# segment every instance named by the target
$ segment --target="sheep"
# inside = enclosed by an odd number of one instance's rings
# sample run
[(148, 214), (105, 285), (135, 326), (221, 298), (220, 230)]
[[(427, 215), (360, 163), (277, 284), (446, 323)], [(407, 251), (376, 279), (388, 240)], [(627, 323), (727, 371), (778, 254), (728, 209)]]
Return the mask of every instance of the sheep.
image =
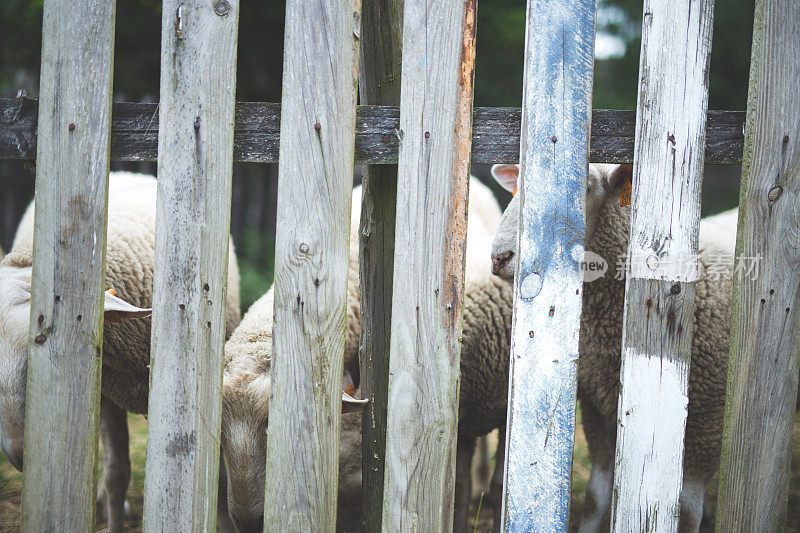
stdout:
[[(579, 346), (578, 391), (582, 409), (584, 430), (589, 446), (593, 467), (587, 488), (586, 503), (580, 532), (608, 530), (613, 479), (625, 284), (613, 271), (619, 257), (626, 258), (630, 229), (630, 207), (620, 207), (618, 200), (621, 186), (632, 174), (632, 166), (591, 165), (587, 179), (586, 206), (586, 249), (602, 256), (609, 265), (609, 272), (598, 280), (584, 283), (583, 304)], [(702, 517), (704, 490), (718, 468), (722, 433), (729, 338), (729, 313), (732, 290), (733, 257), (736, 237), (737, 209), (704, 219), (700, 222), (698, 279), (696, 285), (696, 303), (688, 393), (688, 416), (686, 424), (683, 489), (681, 494), (680, 531), (698, 531)], [(492, 247), (493, 273), (511, 283), (517, 266), (517, 230), (519, 218), (519, 197), (515, 196), (505, 212)], [(509, 190), (515, 190), (518, 171), (517, 165), (494, 165), (492, 172), (498, 182)], [(712, 274), (712, 266), (721, 276)]]
[[(456, 530), (465, 531), (471, 484), (469, 468), (476, 437), (505, 426), (511, 320), (511, 289), (506, 283), (491, 275), (488, 258), (493, 232), (502, 215), (494, 196), (488, 188), (473, 178), (470, 187), (461, 365), (461, 392), (457, 449), (456, 500)], [(222, 445), (228, 469), (228, 491), (230, 516), (241, 531), (260, 531), (263, 517), (264, 479), (272, 339), (273, 290), (271, 288), (245, 315), (240, 325), (225, 346), (225, 373), (223, 390)], [(338, 530), (355, 531), (360, 530), (361, 472), (361, 414), (343, 414), (340, 451)], [(344, 382), (356, 376), (358, 369), (358, 349), (361, 330), (359, 292), (358, 239), (361, 199), (360, 187), (352, 195), (344, 374)], [(502, 464), (502, 442), (499, 451), (493, 485), (499, 484)]]
[[(98, 492), (98, 504), (107, 510), (110, 531), (121, 531), (123, 527), (125, 498), (130, 475), (126, 412), (147, 413), (150, 348), (150, 318), (104, 324), (100, 422), (100, 432), (103, 445), (103, 473)], [(152, 176), (112, 171), (109, 178), (106, 280), (106, 287), (115, 291), (117, 296), (105, 293), (106, 318), (114, 311), (117, 319), (140, 316), (151, 303), (152, 294), (157, 184)], [(33, 241), (34, 208), (33, 201), (22, 218), (11, 250), (0, 263), (0, 431), (3, 449), (11, 464), (21, 471), (23, 462), (22, 451), (30, 309), (30, 290)], [(239, 323), (239, 276), (232, 244), (229, 250), (226, 332), (228, 336)]]

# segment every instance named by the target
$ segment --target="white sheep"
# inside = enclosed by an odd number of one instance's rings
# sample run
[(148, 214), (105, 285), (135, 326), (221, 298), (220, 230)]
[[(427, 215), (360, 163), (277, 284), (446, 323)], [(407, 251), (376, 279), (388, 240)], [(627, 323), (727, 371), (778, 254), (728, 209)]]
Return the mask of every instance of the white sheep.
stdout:
[[(106, 506), (110, 531), (123, 531), (125, 497), (130, 477), (130, 468), (126, 411), (145, 414), (147, 409), (150, 351), (150, 318), (104, 324), (100, 422), (100, 432), (103, 445), (103, 473), (98, 492), (98, 503)], [(105, 300), (106, 313), (114, 310), (119, 317), (138, 316), (137, 309), (151, 306), (152, 294), (157, 182), (152, 176), (112, 171), (109, 178), (106, 279), (106, 288), (116, 291), (117, 297), (106, 293)], [(22, 468), (23, 439), (29, 327), (34, 215), (34, 207), (32, 202), (21, 220), (11, 251), (0, 263), (0, 431), (2, 447), (10, 462), (18, 469)], [(229, 255), (226, 331), (228, 336), (239, 323), (239, 278), (235, 254), (231, 244)]]
[[(459, 407), (459, 429), (456, 484), (457, 529), (465, 530), (471, 483), (469, 468), (476, 438), (506, 424), (505, 398), (508, 378), (508, 358), (511, 322), (511, 287), (490, 274), (488, 258), (493, 232), (500, 219), (501, 212), (494, 196), (488, 188), (473, 178), (470, 185), (464, 308), (461, 362), (461, 397)], [(223, 395), (223, 423), (222, 442), (228, 470), (229, 511), (240, 531), (261, 530), (264, 496), (264, 479), (272, 340), (273, 292), (271, 288), (247, 313), (225, 347), (226, 362)], [(338, 522), (337, 529), (351, 531), (360, 530), (361, 474), (361, 414), (344, 414), (341, 435)], [(358, 230), (362, 192), (356, 188), (352, 198), (345, 351), (345, 382), (357, 373), (359, 340), (361, 331), (358, 260)], [(502, 472), (502, 447), (498, 463)]]
[[(620, 186), (631, 176), (632, 168), (628, 165), (591, 165), (587, 181), (586, 204), (586, 250), (601, 255), (610, 266), (604, 277), (584, 284), (583, 304), (579, 348), (578, 390), (583, 418), (583, 424), (593, 464), (580, 532), (607, 530), (609, 523), (615, 450), (625, 283), (615, 272), (618, 258), (626, 258), (630, 229), (630, 207), (619, 207)], [(688, 395), (689, 399), (685, 441), (684, 476), (681, 500), (680, 531), (698, 531), (702, 517), (705, 487), (718, 468), (723, 420), (729, 335), (729, 319), (737, 214), (735, 209), (703, 220), (700, 225), (698, 279), (696, 285), (696, 303)], [(512, 282), (517, 263), (517, 230), (519, 219), (519, 197), (515, 196), (505, 212), (493, 244), (492, 252), (493, 270), (497, 276)], [(498, 182), (509, 190), (515, 190), (518, 171), (517, 165), (494, 165), (492, 172)], [(719, 277), (711, 273), (712, 266), (720, 273)]]

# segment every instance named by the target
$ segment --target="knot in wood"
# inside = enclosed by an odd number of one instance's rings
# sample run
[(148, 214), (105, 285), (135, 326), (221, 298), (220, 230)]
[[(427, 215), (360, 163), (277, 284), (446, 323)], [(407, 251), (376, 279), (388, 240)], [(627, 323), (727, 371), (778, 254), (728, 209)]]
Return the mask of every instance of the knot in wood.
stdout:
[(308, 253), (309, 252), (309, 248), (308, 244), (304, 243), (301, 243), (299, 247), (300, 252), (304, 254)]
[(672, 286), (670, 290), (671, 294), (676, 295), (680, 294), (681, 290), (681, 288), (680, 284), (677, 283), (673, 285)]
[(771, 188), (768, 193), (768, 199), (770, 202), (774, 202), (778, 199), (779, 199), (782, 194), (783, 190), (781, 186), (778, 185)]
[(229, 12), (230, 8), (230, 4), (225, 0), (218, 0), (214, 5), (214, 12), (219, 16), (224, 16)]
[(647, 265), (650, 270), (654, 270), (658, 267), (659, 263), (659, 259), (656, 255), (652, 254), (653, 255), (648, 256), (646, 260)]
[(75, 130), (75, 128), (76, 128), (74, 123), (70, 123), (68, 126), (69, 131), (71, 132)]

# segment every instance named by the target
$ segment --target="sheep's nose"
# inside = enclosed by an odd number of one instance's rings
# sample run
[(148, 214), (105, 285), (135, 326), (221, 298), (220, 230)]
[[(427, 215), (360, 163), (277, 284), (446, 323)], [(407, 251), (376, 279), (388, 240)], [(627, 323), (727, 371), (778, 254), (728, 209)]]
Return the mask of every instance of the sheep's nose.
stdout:
[(246, 516), (248, 517), (237, 516), (235, 513), (231, 513), (232, 520), (237, 530), (241, 533), (261, 533), (263, 530), (263, 521), (264, 523), (263, 515), (257, 516)]
[(4, 454), (13, 467), (22, 473), (23, 467), (23, 447), (21, 441), (12, 441), (10, 444), (7, 439), (2, 439), (1, 446)]
[(497, 276), (508, 278), (513, 276), (513, 272), (509, 272), (509, 264), (515, 253), (511, 251), (504, 252), (492, 255), (492, 273)]

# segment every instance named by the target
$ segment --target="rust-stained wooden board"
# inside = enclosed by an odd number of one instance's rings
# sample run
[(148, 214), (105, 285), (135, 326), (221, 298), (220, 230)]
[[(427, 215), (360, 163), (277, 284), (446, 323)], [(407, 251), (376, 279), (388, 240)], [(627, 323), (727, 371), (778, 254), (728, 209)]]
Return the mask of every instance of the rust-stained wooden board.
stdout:
[(95, 471), (97, 459), (106, 244), (106, 233), (115, 7), (114, 0), (76, 0), (60, 2), (49, 1), (44, 4), (37, 164), (35, 227), (25, 429), (21, 531), (93, 531), (95, 514)]
[[(274, 163), (278, 161), (281, 104), (257, 102), (237, 102), (236, 123), (234, 138), (234, 160), (242, 162)], [(474, 107), (471, 159), (472, 163), (515, 163), (519, 161), (521, 108)], [(158, 123), (157, 104), (135, 103), (115, 103), (113, 109), (111, 160), (155, 161), (157, 152)], [(398, 153), (399, 107), (364, 105), (357, 107), (355, 159), (358, 164), (397, 164)], [(619, 110), (593, 110), (589, 160), (594, 162), (630, 163), (633, 158), (634, 145), (635, 111)], [(36, 100), (26, 98), (14, 99), (0, 99), (0, 159), (34, 159), (36, 151)], [(740, 111), (708, 111), (705, 163), (710, 164), (738, 164), (741, 160), (745, 113)], [(370, 35), (365, 29), (364, 39)]]
[(520, 222), (518, 233), (519, 267), (515, 276), (514, 303), (503, 501), (503, 530), (513, 532), (540, 531), (567, 531), (574, 428), (582, 280), (579, 264), (584, 250), (584, 202), (589, 152), (596, 0), (529, 0), (527, 10), (521, 135)]
[(620, 391), (611, 522), (613, 531), (677, 531), (683, 480), (683, 445), (687, 414), (689, 368), (694, 317), (694, 301), (697, 270), (691, 268), (697, 261), (705, 120), (708, 96), (708, 73), (713, 16), (713, 0), (646, 0), (644, 5), (637, 126), (634, 159), (631, 233), (628, 255)]
[(784, 531), (789, 477), (790, 449), (798, 376), (798, 307), (800, 303), (800, 214), (800, 62), (800, 2), (760, 0), (756, 3), (736, 255), (737, 267), (758, 257), (758, 276), (735, 276), (734, 281), (730, 356), (719, 495), (716, 518), (716, 532)]
[(350, 211), (353, 171), (361, 0), (289, 0), (286, 5), (285, 48), (283, 77), (275, 277), (273, 348), (267, 451), (264, 531), (334, 531), (336, 520), (340, 423), (349, 249)]
[(216, 531), (220, 426), (221, 422), (223, 351), (226, 329), (226, 303), (235, 93), (236, 54), (239, 11), (239, 0), (167, 0), (163, 1), (157, 215), (156, 226), (147, 457), (145, 472), (143, 528), (147, 531)]
[(383, 517), (383, 531), (452, 531), (453, 524), (456, 436), (460, 369), (459, 365), (465, 252), (475, 44), (476, 1), (436, 2), (405, 0), (404, 4), (399, 149), (396, 226), (391, 325), (391, 346)]

